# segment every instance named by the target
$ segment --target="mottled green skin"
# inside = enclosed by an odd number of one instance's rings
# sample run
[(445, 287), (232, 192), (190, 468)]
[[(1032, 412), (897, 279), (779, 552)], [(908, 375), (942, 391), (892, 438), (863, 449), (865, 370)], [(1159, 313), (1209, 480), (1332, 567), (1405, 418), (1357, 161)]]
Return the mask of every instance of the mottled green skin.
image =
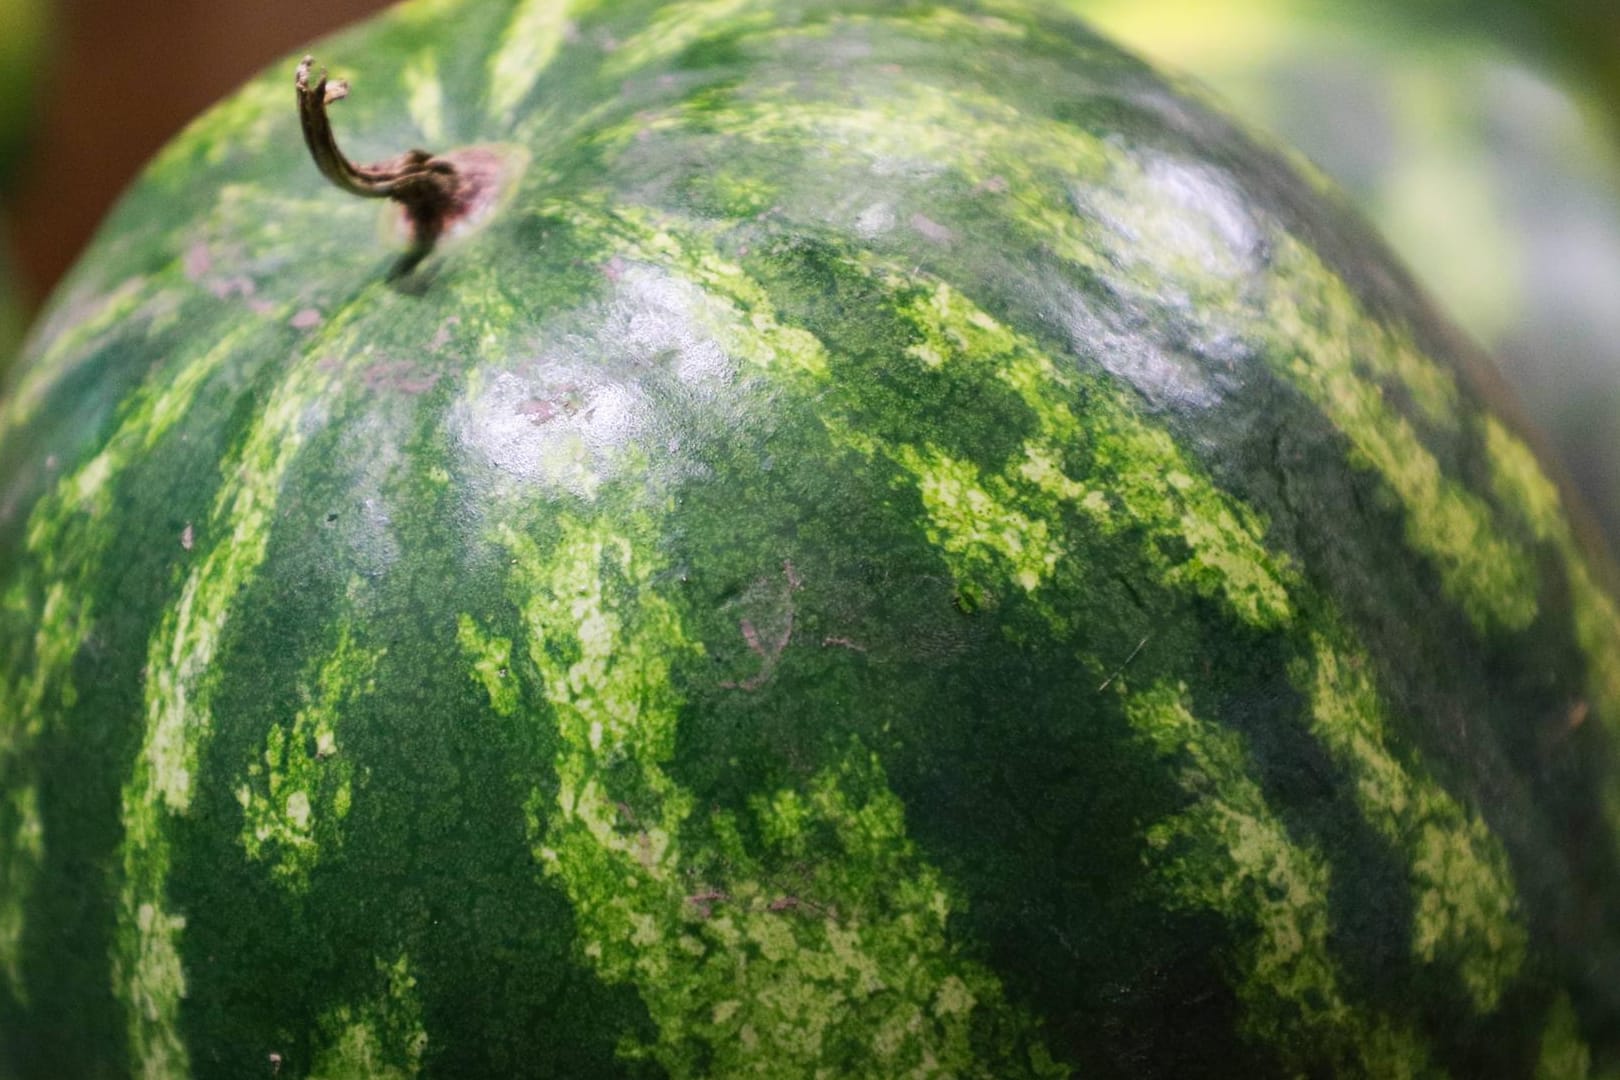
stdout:
[(28, 1076), (783, 1076), (1582, 1075), (1620, 1068), (1620, 627), (1606, 563), (1469, 356), (1335, 197), (1300, 181), (1279, 156), (1062, 16), (1000, 3), (417, 3), (320, 47), (355, 91), (335, 112), (340, 139), (362, 161), (415, 145), (492, 147), (508, 170), (497, 209), (397, 281), (394, 216), (325, 187), (299, 146), (287, 63), (199, 122), (152, 165), (54, 302), (0, 413), (0, 1075)]

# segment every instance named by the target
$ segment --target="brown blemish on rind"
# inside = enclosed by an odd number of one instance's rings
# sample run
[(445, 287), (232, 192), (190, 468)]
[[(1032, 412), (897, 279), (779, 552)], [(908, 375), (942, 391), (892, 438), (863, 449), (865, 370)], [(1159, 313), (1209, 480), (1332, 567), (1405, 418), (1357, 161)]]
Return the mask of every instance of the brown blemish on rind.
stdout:
[(389, 390), (408, 395), (417, 395), (425, 393), (437, 385), (442, 373), (428, 370), (407, 360), (396, 360), (384, 359), (370, 365), (361, 371), (361, 379), (369, 390)]
[(737, 689), (750, 692), (758, 690), (772, 678), (784, 651), (792, 639), (797, 611), (791, 595), (803, 588), (803, 583), (791, 561), (784, 561), (783, 573), (786, 583), (780, 616), (780, 625), (770, 628), (773, 632), (767, 638), (752, 619), (741, 618), (739, 629), (750, 651), (761, 658), (761, 666), (755, 675), (743, 680), (727, 680), (720, 684), (723, 689)]

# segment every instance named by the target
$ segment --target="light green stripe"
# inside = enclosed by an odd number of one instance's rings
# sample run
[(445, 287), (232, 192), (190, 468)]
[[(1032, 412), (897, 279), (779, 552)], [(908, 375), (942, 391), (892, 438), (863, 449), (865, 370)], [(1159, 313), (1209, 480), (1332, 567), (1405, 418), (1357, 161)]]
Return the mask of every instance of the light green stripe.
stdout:
[[(1542, 542), (1553, 545), (1564, 563), (1576, 642), (1588, 661), (1587, 694), (1610, 732), (1620, 732), (1620, 611), (1612, 594), (1602, 585), (1590, 559), (1576, 539), (1557, 487), (1545, 473), (1530, 448), (1493, 416), (1484, 422), (1484, 441), (1496, 498)], [(1606, 821), (1620, 841), (1620, 775), (1603, 792)]]
[[(1523, 629), (1535, 616), (1537, 587), (1532, 560), (1498, 532), (1485, 502), (1446, 476), (1411, 424), (1386, 401), (1378, 379), (1397, 381), (1430, 422), (1447, 429), (1458, 426), (1458, 393), (1454, 379), (1360, 310), (1346, 286), (1295, 240), (1263, 225), (1233, 194), (1229, 182), (1216, 170), (1164, 156), (1139, 158), (1062, 123), (1021, 115), (1001, 101), (953, 88), (899, 87), (890, 101), (856, 108), (778, 100), (749, 102), (701, 115), (702, 125), (751, 141), (815, 145), (851, 164), (916, 161), (946, 167), (976, 188), (1000, 178), (1005, 193), (983, 192), (1012, 221), (1021, 222), (1060, 258), (1095, 273), (1121, 294), (1212, 333), (1247, 337), (1262, 325), (1272, 361), (1350, 438), (1357, 459), (1387, 479), (1406, 510), (1409, 542), (1436, 562), (1446, 590), (1481, 628)], [(1265, 269), (1259, 254), (1271, 243), (1270, 288), (1260, 312), (1238, 283)], [(628, 127), (616, 137), (631, 138), (644, 127), (680, 129), (690, 118), (677, 111)], [(1070, 199), (1083, 201), (1090, 213), (1076, 215)]]
[(446, 25), (455, 18), (459, 11), (471, 5), (482, 4), (486, 0), (405, 0), (386, 11), (382, 18), (397, 19), (401, 24), (412, 27), (430, 26), (436, 28)]
[[(1042, 537), (1058, 531), (1062, 504), (1074, 505), (1103, 527), (1145, 529), (1143, 556), (1164, 585), (1221, 598), (1232, 614), (1254, 625), (1288, 629), (1315, 663), (1298, 666), (1294, 679), (1311, 698), (1309, 729), (1356, 779), (1357, 803), (1364, 817), (1407, 856), (1415, 905), (1414, 952), (1422, 963), (1442, 960), (1455, 965), (1469, 995), (1482, 1012), (1494, 1008), (1506, 984), (1522, 965), (1526, 944), (1505, 852), (1478, 817), (1459, 806), (1418, 762), (1399, 763), (1390, 750), (1388, 729), (1365, 656), (1319, 632), (1309, 634), (1292, 622), (1295, 599), (1309, 591), (1287, 560), (1269, 554), (1264, 544), (1264, 521), (1219, 491), (1164, 431), (1147, 426), (1123, 401), (1093, 392), (1083, 421), (1062, 405), (1066, 381), (1032, 343), (1016, 339), (965, 299), (938, 286), (932, 303), (911, 306), (909, 314), (926, 325), (930, 366), (957, 363), (993, 364), (1002, 380), (1016, 388), (1040, 421), (1043, 439), (1027, 444), (1016, 474), (1040, 489), (1041, 500), (1020, 489), (1009, 471), (996, 488), (1005, 496), (999, 515), (1026, 514)], [(1058, 463), (1088, 444), (1114, 472), (1065, 474)], [(1193, 555), (1187, 563), (1171, 564), (1161, 555), (1169, 538), (1180, 538)], [(986, 546), (973, 530), (960, 530), (941, 546)]]
[(656, 10), (645, 28), (618, 44), (603, 64), (604, 74), (612, 78), (622, 78), (637, 71), (650, 68), (663, 69), (677, 56), (705, 36), (720, 32), (730, 35), (752, 28), (760, 29), (776, 25), (778, 16), (755, 0), (685, 0), (681, 3), (663, 5)]
[[(1265, 523), (1246, 507), (1215, 490), (1167, 432), (1145, 423), (1121, 394), (1100, 389), (1091, 396), (1083, 420), (1063, 402), (1075, 392), (1071, 381), (1034, 343), (1008, 330), (949, 286), (937, 282), (929, 302), (903, 304), (899, 310), (925, 339), (925, 363), (984, 365), (1017, 393), (1038, 421), (1040, 436), (1025, 443), (1022, 457), (999, 479), (998, 488), (1035, 521), (1057, 523), (1065, 506), (1072, 505), (1106, 532), (1128, 527), (1145, 531), (1141, 555), (1170, 584), (1224, 599), (1229, 609), (1245, 621), (1264, 628), (1287, 625), (1294, 615), (1285, 582), (1292, 576), (1287, 558), (1270, 553), (1264, 543)], [(1194, 553), (1186, 563), (1170, 565), (1161, 552), (1168, 541), (1178, 541)], [(1065, 460), (1090, 455), (1089, 467), (1073, 478), (1062, 471)], [(906, 281), (892, 271), (872, 268), (888, 289), (898, 289)]]
[(1274, 238), (1272, 287), (1262, 321), (1268, 360), (1328, 417), (1351, 444), (1353, 459), (1380, 475), (1397, 497), (1405, 513), (1407, 541), (1434, 562), (1445, 590), (1481, 631), (1525, 629), (1537, 614), (1539, 585), (1531, 553), (1502, 534), (1487, 502), (1447, 475), (1411, 425), (1387, 400), (1383, 388), (1368, 373), (1382, 374), (1383, 369), (1405, 370), (1407, 387), (1433, 385), (1439, 379), (1415, 375), (1426, 367), (1362, 309), (1345, 284), (1299, 242), (1280, 234)]
[(1033, 592), (1049, 578), (1066, 552), (1044, 520), (1029, 518), (986, 489), (972, 463), (955, 461), (932, 448), (922, 452), (905, 445), (896, 452), (899, 462), (916, 478), (918, 491), (930, 522), (927, 530), (930, 540), (945, 551), (960, 582), (980, 581), (1005, 565), (1017, 583), (1025, 592)]
[(34, 784), (10, 787), (5, 794), (2, 820), (8, 826), (0, 838), (0, 960), (12, 995), (17, 1001), (27, 1004), (28, 995), (22, 972), (21, 942), (26, 926), (26, 905), (32, 893), (36, 874), (44, 856), (44, 829), (38, 802), (38, 790)]
[(425, 48), (410, 56), (401, 69), (400, 76), (405, 93), (406, 107), (427, 145), (441, 148), (445, 138), (443, 89), (439, 77), (437, 52), (431, 48)]
[(387, 985), (374, 997), (359, 1003), (336, 1006), (320, 1018), (320, 1036), (308, 1080), (407, 1080), (418, 1075), (428, 1041), (408, 956), (402, 953), (392, 964), (377, 962), (378, 975)]
[[(170, 820), (187, 812), (202, 750), (212, 733), (213, 662), (233, 607), (264, 558), (283, 476), (302, 446), (312, 410), (319, 410), (341, 384), (347, 366), (366, 353), (340, 316), (304, 349), (266, 403), (237, 456), (223, 465), (224, 479), (203, 536), (215, 542), (193, 569), (149, 644), (145, 675), (146, 731), (132, 774), (122, 789), (123, 842), (113, 961), (113, 990), (126, 1009), (133, 1072), (150, 1080), (188, 1075), (190, 1062), (179, 1031), (179, 1011), (186, 985), (178, 945), (185, 918), (170, 909), (166, 890), (171, 861)], [(327, 357), (345, 358), (349, 364), (321, 363)]]
[[(1480, 1008), (1490, 1008), (1501, 985), (1519, 969), (1525, 934), (1510, 898), (1516, 895), (1505, 853), (1477, 816), (1456, 804), (1413, 753), (1396, 758), (1370, 676), (1321, 681), (1320, 670), (1343, 674), (1346, 664), (1364, 664), (1330, 606), (1312, 592), (1286, 558), (1267, 550), (1264, 519), (1219, 489), (1167, 432), (1146, 422), (1125, 391), (1103, 382), (1089, 384), (1083, 418), (1062, 403), (1075, 394), (1071, 379), (1033, 342), (1011, 331), (941, 282), (925, 300), (900, 302), (893, 308), (916, 326), (920, 343), (906, 357), (927, 370), (944, 371), (952, 365), (981, 365), (1018, 392), (1038, 422), (1039, 435), (998, 473), (981, 467), (961, 497), (979, 502), (973, 527), (952, 534), (952, 514), (930, 514), (930, 535), (968, 588), (996, 588), (984, 578), (1006, 579), (1020, 591), (1033, 579), (1032, 600), (1060, 630), (1067, 616), (1045, 600), (1046, 585), (1070, 580), (1065, 558), (1019, 563), (1029, 550), (1048, 552), (1065, 542), (1069, 511), (1103, 530), (1140, 530), (1142, 558), (1163, 586), (1218, 599), (1241, 621), (1287, 633), (1311, 662), (1294, 675), (1312, 705), (1305, 722), (1356, 782), (1357, 806), (1412, 866), (1414, 959), (1455, 966), (1464, 989)], [(867, 455), (887, 459), (912, 477), (926, 506), (929, 474), (907, 466), (929, 462), (931, 450), (886, 443), (848, 418), (822, 344), (801, 329), (781, 325), (765, 292), (736, 266), (706, 252), (690, 253), (670, 231), (638, 225), (623, 214), (606, 219), (583, 204), (555, 208), (605, 245), (617, 244), (622, 259), (670, 266), (706, 287), (715, 303), (735, 306), (735, 318), (716, 322), (728, 355), (805, 382), (833, 440)], [(920, 279), (865, 258), (849, 263), (890, 292)], [(1040, 522), (1016, 551), (995, 523)], [(1316, 611), (1320, 637), (1293, 621), (1297, 607)], [(1182, 544), (1192, 553), (1185, 562), (1175, 563), (1162, 553)]]
[[(1350, 437), (1357, 460), (1382, 474), (1402, 502), (1411, 544), (1435, 561), (1446, 590), (1481, 628), (1522, 629), (1535, 617), (1538, 585), (1531, 558), (1499, 532), (1483, 499), (1446, 477), (1410, 422), (1385, 401), (1380, 379), (1400, 386), (1429, 424), (1453, 432), (1461, 425), (1456, 379), (1424, 358), (1411, 342), (1366, 317), (1340, 281), (1292, 238), (1282, 236), (1240, 202), (1229, 178), (1216, 169), (1164, 155), (1136, 154), (1059, 122), (1022, 114), (989, 95), (913, 82), (895, 85), (882, 103), (853, 108), (765, 95), (690, 117), (678, 110), (628, 124), (611, 138), (630, 140), (643, 130), (678, 129), (692, 121), (711, 131), (772, 145), (812, 145), (850, 167), (882, 163), (950, 170), (1011, 221), (1021, 222), (1058, 257), (1099, 275), (1116, 292), (1203, 333), (1244, 338), (1263, 326), (1276, 365)], [(1259, 299), (1239, 285), (1259, 273), (1270, 273), (1268, 293)], [(1075, 214), (1072, 200), (1084, 203), (1087, 213)], [(1000, 179), (1000, 195), (986, 185)]]
[(1127, 716), (1139, 737), (1177, 770), (1181, 784), (1194, 799), (1188, 809), (1153, 825), (1146, 834), (1157, 870), (1178, 905), (1218, 912), (1237, 926), (1253, 925), (1253, 935), (1245, 945), (1233, 986), (1246, 1007), (1244, 1023), (1251, 1035), (1282, 1052), (1287, 1067), (1309, 1071), (1326, 1061), (1368, 1077), (1413, 1077), (1437, 1074), (1420, 1036), (1409, 1027), (1352, 1003), (1337, 980), (1337, 961), (1330, 947), (1330, 867), (1317, 850), (1294, 842), (1252, 778), (1253, 768), (1238, 736), (1194, 717), (1187, 706), (1185, 688), (1162, 685), (1134, 694), (1128, 694), (1120, 682)]
[(277, 128), (284, 128), (293, 109), (290, 86), (293, 70), (289, 69), (269, 72), (250, 82), (197, 118), (163, 148), (148, 167), (144, 177), (146, 182), (188, 190), (194, 183), (198, 157), (205, 164), (217, 164), (232, 155), (247, 157), (260, 155), (268, 149), (271, 137)]
[(1579, 1019), (1567, 994), (1562, 994), (1553, 1004), (1542, 1032), (1534, 1080), (1584, 1080), (1591, 1075), (1591, 1052), (1580, 1036)]
[(486, 635), (471, 615), (464, 613), (458, 616), (458, 641), (480, 684), (485, 690), (497, 715), (504, 717), (513, 716), (518, 712), (521, 702), (518, 684), (511, 671), (512, 641), (508, 638)]
[[(537, 785), (529, 803), (536, 856), (573, 902), (583, 954), (607, 981), (633, 983), (659, 1031), (657, 1043), (637, 1049), (675, 1076), (819, 1076), (834, 1061), (845, 1076), (1067, 1076), (1034, 1037), (1032, 1021), (1007, 1004), (996, 976), (959, 953), (946, 926), (955, 904), (938, 872), (921, 858), (906, 835), (902, 806), (886, 785), (880, 765), (859, 747), (802, 786), (759, 795), (750, 806), (764, 848), (749, 848), (742, 823), (722, 811), (697, 821), (695, 799), (663, 770), (673, 751), (680, 701), (670, 684), (670, 664), (700, 649), (686, 638), (675, 610), (651, 586), (658, 564), (632, 535), (566, 518), (560, 542), (545, 551), (513, 528), (500, 531), (511, 557), (533, 662), (562, 740), (554, 798)], [(996, 1060), (978, 1061), (974, 1033), (988, 1033)]]
[[(1553, 545), (1563, 563), (1576, 643), (1587, 659), (1589, 701), (1612, 727), (1620, 715), (1620, 610), (1573, 535), (1558, 492), (1524, 442), (1487, 413), (1466, 417), (1483, 442), (1497, 507), (1443, 475), (1439, 463), (1420, 441), (1413, 427), (1388, 404), (1377, 379), (1403, 389), (1436, 425), (1458, 434), (1464, 429), (1453, 375), (1363, 312), (1346, 285), (1296, 240), (1280, 236), (1275, 244), (1272, 289), (1264, 319), (1271, 362), (1325, 412), (1350, 441), (1358, 458), (1387, 482), (1405, 509), (1407, 539), (1437, 565), (1444, 588), (1480, 629), (1525, 630), (1537, 615), (1540, 584), (1532, 550), (1510, 539), (1504, 518), (1518, 521), (1537, 541)], [(1605, 819), (1620, 836), (1620, 781), (1602, 792)]]
[(561, 46), (569, 8), (568, 0), (519, 0), (489, 61), (489, 102), (491, 114), (509, 121), (518, 105), (527, 97)]
[(85, 300), (75, 294), (59, 310), (53, 310), (41, 332), (41, 339), (51, 343), (42, 356), (19, 364), (20, 377), (16, 386), (9, 389), (0, 412), (0, 445), (4, 444), (11, 433), (31, 422), (48, 392), (63, 379), (66, 368), (78, 362), (94, 348), (106, 334), (124, 329), (125, 322), (150, 295), (152, 282), (147, 278), (133, 277), (103, 296)]
[(1529, 938), (1519, 918), (1516, 894), (1505, 852), (1479, 816), (1459, 804), (1418, 764), (1401, 764), (1389, 749), (1388, 720), (1372, 680), (1370, 660), (1346, 640), (1344, 632), (1314, 632), (1312, 660), (1296, 662), (1291, 673), (1296, 684), (1309, 693), (1312, 731), (1350, 773), (1363, 817), (1388, 841), (1404, 853), (1415, 904), (1412, 951), (1425, 964), (1440, 960), (1454, 967), (1477, 1010), (1487, 1013), (1495, 1008), (1524, 963)]
[(244, 815), (240, 839), (249, 858), (268, 862), (274, 878), (295, 893), (307, 890), (310, 873), (340, 839), (335, 827), (347, 814), (352, 801), (354, 768), (337, 739), (341, 719), (359, 698), (375, 690), (375, 675), (385, 649), (364, 649), (354, 642), (353, 615), (342, 618), (337, 643), (298, 689), (303, 702), (289, 725), (275, 724), (268, 732), (261, 760), (250, 763), (236, 793)]
[[(78, 699), (71, 677), (72, 663), (93, 627), (96, 614), (89, 603), (93, 584), (120, 537), (109, 517), (117, 481), (172, 429), (207, 383), (252, 333), (246, 326), (226, 335), (204, 354), (160, 371), (130, 399), (118, 427), (100, 451), (76, 471), (61, 478), (31, 511), (26, 533), (27, 555), (18, 581), (8, 596), (9, 616), (32, 628), (32, 667), (13, 681), (0, 682), (0, 780), (11, 793), (0, 839), (0, 961), (14, 995), (26, 1000), (20, 967), (24, 913), (44, 855), (45, 838), (34, 777), (27, 771), (27, 758), (36, 743)], [(36, 589), (43, 593), (43, 602), (32, 611), (28, 597)]]
[(883, 96), (857, 106), (829, 101), (805, 100), (794, 83), (762, 88), (745, 100), (728, 98), (717, 107), (706, 99), (700, 107), (680, 105), (639, 115), (601, 133), (599, 141), (608, 146), (627, 146), (653, 132), (680, 132), (695, 124), (699, 132), (746, 140), (779, 154), (783, 146), (811, 148), (840, 167), (881, 167), (898, 173), (928, 175), (950, 170), (969, 186), (983, 189), (983, 196), (1005, 219), (1027, 225), (1034, 234), (1065, 244), (1064, 251), (1100, 271), (1107, 268), (1104, 254), (1087, 240), (1086, 226), (1067, 203), (1066, 179), (1103, 176), (1122, 152), (1075, 128), (1022, 112), (1002, 99), (962, 87), (933, 85), (898, 77)]

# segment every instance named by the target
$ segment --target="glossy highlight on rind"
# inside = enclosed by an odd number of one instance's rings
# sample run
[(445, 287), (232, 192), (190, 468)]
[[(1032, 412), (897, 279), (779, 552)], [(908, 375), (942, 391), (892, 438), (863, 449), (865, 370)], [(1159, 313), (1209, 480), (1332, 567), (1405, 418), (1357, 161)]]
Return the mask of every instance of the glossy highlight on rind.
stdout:
[(1620, 1068), (1620, 629), (1608, 561), (1469, 353), (1344, 210), (1263, 145), (1061, 15), (1015, 0), (920, 5), (419, 0), (319, 47), (355, 90), (332, 120), (346, 149), (371, 160), (429, 140), (449, 160), (498, 147), (501, 197), (402, 276), (392, 218), (328, 188), (299, 152), (287, 67), (196, 122), (133, 189), (42, 325), (0, 408), (0, 1076), (437, 1076), (1581, 1075)]

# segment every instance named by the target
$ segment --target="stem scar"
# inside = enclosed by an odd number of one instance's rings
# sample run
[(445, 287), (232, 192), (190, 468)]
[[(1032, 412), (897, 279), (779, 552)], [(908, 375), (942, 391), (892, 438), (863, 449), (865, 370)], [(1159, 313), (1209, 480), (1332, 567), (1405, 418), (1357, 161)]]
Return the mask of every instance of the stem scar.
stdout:
[(349, 94), (348, 82), (329, 79), (325, 69), (311, 82), (312, 56), (305, 56), (296, 71), (295, 82), (300, 120), (305, 143), (320, 173), (339, 189), (362, 198), (389, 198), (402, 206), (410, 228), (411, 245), (395, 274), (408, 271), (429, 254), (450, 221), (466, 209), (472, 195), (460, 170), (449, 159), (415, 148), (391, 159), (367, 165), (355, 165), (339, 150), (326, 109)]

